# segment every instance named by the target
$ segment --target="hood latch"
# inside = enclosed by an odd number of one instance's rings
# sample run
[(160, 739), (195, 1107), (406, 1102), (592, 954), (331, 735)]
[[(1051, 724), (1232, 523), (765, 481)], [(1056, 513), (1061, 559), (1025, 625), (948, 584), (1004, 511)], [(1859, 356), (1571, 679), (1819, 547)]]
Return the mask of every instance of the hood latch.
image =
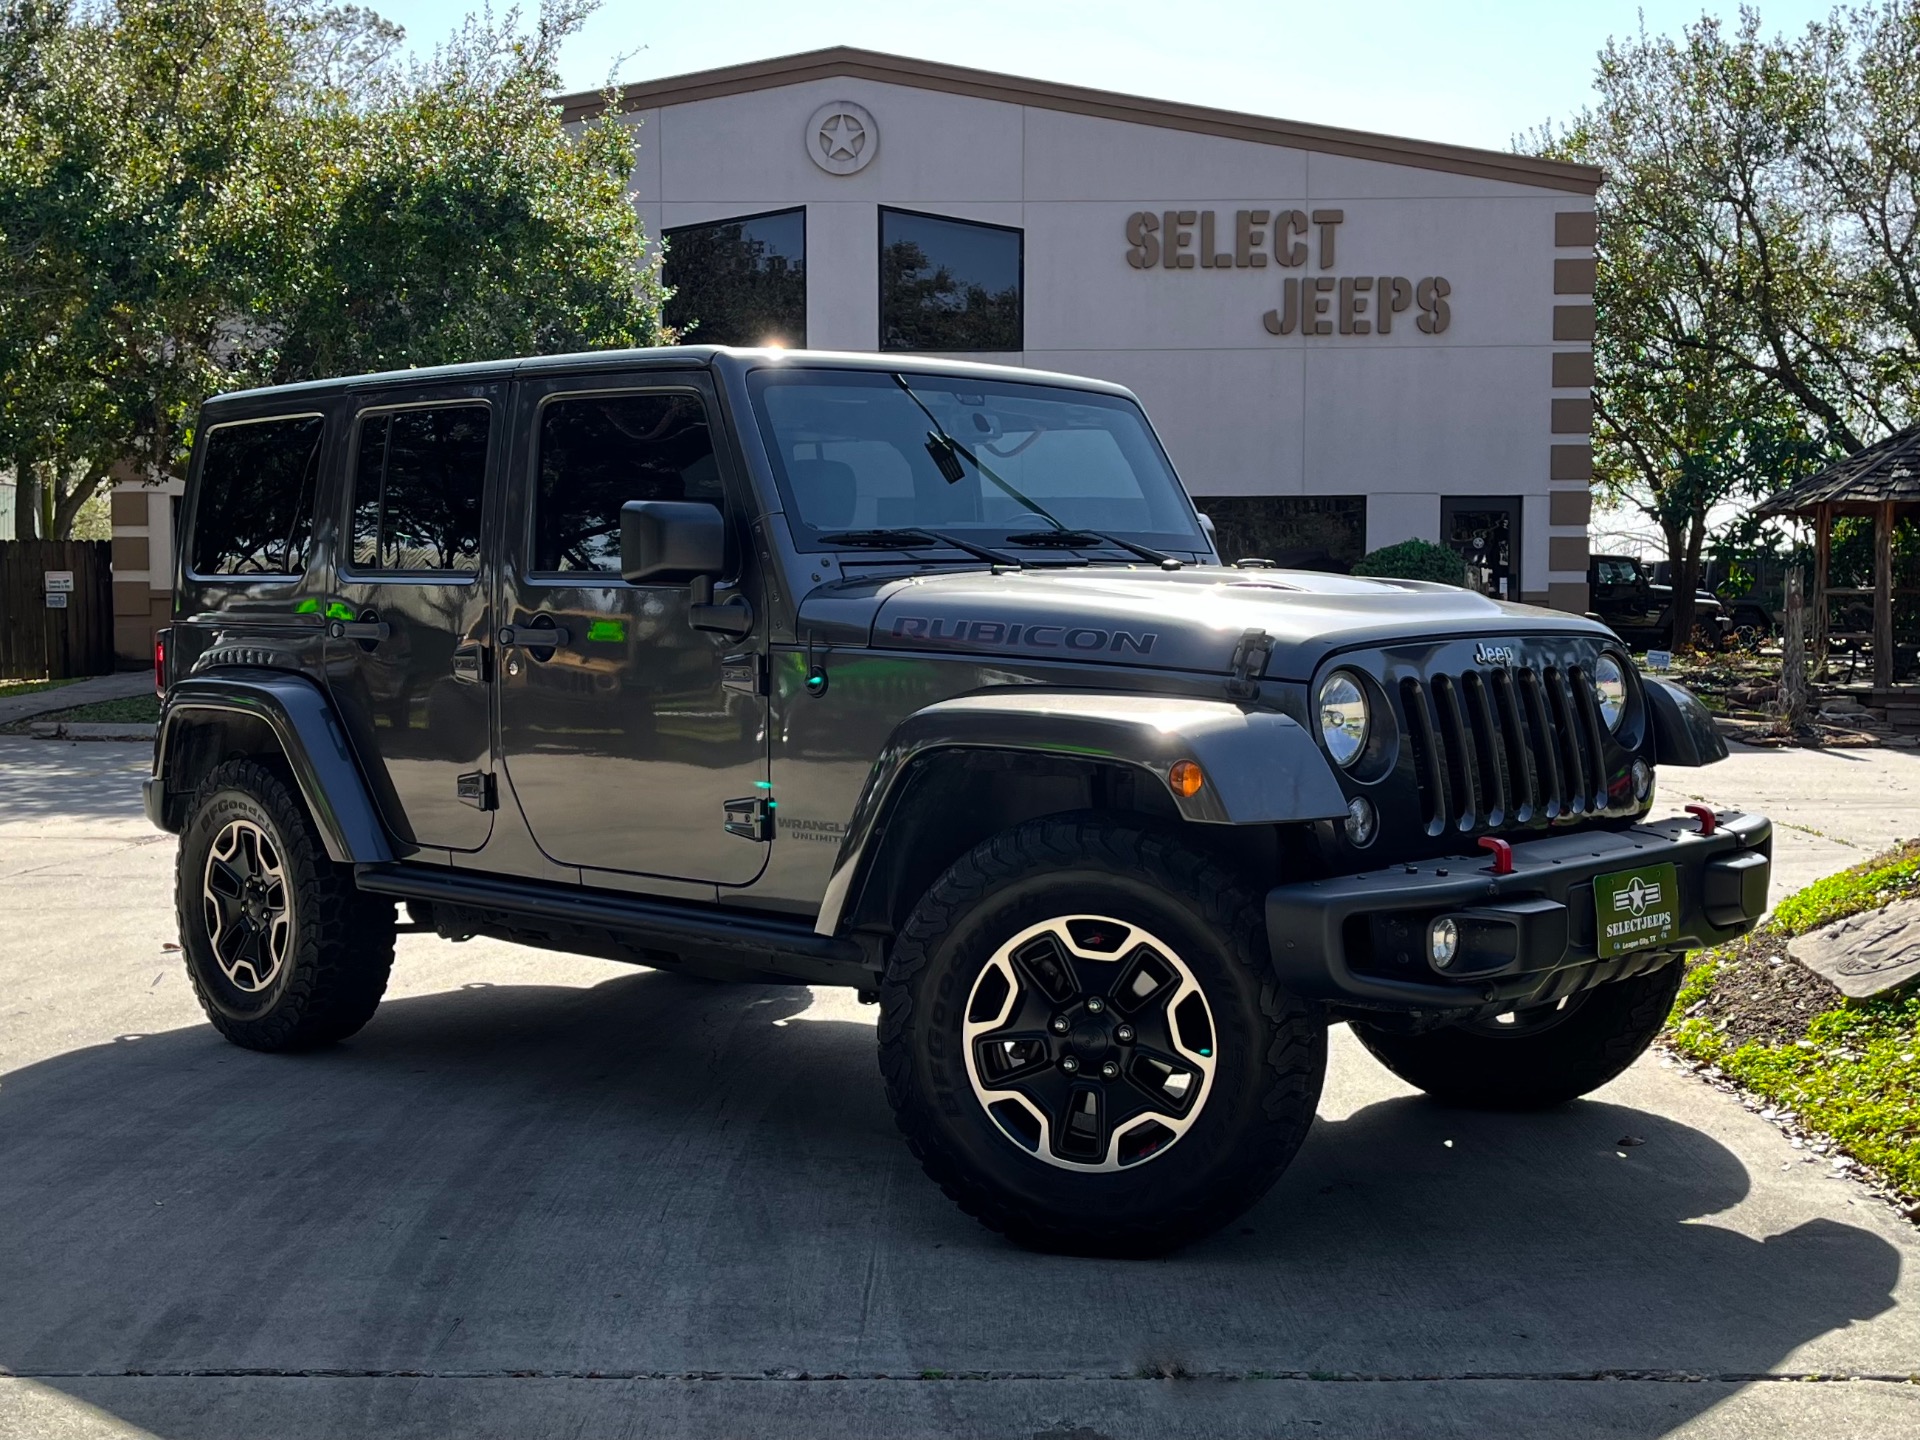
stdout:
[(1260, 694), (1259, 680), (1263, 677), (1273, 651), (1273, 641), (1265, 630), (1251, 629), (1244, 632), (1236, 647), (1230, 663), (1226, 692), (1230, 699), (1249, 701), (1257, 699)]

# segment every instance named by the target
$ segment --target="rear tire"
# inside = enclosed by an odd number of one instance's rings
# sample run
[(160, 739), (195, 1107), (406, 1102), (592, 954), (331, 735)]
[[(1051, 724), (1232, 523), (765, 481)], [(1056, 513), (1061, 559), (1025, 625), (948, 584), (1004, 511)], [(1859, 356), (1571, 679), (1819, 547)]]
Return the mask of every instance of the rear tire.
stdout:
[(1686, 967), (1676, 960), (1652, 972), (1604, 985), (1570, 998), (1565, 1010), (1545, 1014), (1547, 1007), (1513, 1012), (1513, 1033), (1502, 1033), (1492, 1021), (1470, 1026), (1454, 1025), (1416, 1034), (1397, 1033), (1356, 1021), (1350, 1026), (1362, 1045), (1392, 1073), (1438, 1100), (1465, 1107), (1504, 1110), (1532, 1110), (1552, 1107), (1589, 1093), (1619, 1076), (1645, 1051), (1667, 1021)]
[(394, 957), (394, 904), (359, 892), (347, 867), (331, 863), (308, 811), (279, 770), (255, 760), (233, 760), (216, 767), (201, 784), (182, 834), (177, 859), (176, 908), (184, 956), (196, 995), (212, 1024), (230, 1041), (245, 1048), (271, 1052), (308, 1049), (342, 1040), (366, 1025), (383, 995)]
[(1272, 976), (1260, 898), (1227, 869), (1187, 845), (1177, 833), (1084, 816), (1042, 818), (993, 837), (957, 861), (919, 901), (893, 947), (881, 992), (880, 1061), (897, 1122), (927, 1174), (965, 1211), (1026, 1247), (1074, 1253), (1131, 1255), (1161, 1253), (1212, 1231), (1264, 1196), (1296, 1153), (1312, 1121), (1327, 1061), (1324, 1021), (1279, 987)]

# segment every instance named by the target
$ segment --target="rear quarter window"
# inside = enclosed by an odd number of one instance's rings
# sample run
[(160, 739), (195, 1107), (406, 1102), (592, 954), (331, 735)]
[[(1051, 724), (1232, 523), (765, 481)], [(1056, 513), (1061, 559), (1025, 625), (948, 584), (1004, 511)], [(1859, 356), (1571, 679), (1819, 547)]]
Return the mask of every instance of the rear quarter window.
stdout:
[(304, 571), (311, 537), (324, 424), (321, 416), (304, 415), (216, 426), (207, 433), (193, 518), (189, 568), (198, 576), (251, 575), (294, 576)]

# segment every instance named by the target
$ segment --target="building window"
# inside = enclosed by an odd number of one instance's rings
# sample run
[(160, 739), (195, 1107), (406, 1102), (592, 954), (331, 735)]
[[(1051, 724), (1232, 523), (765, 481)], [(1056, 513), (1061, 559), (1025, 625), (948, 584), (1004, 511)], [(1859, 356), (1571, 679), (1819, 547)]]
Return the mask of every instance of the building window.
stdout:
[(352, 551), (354, 567), (365, 570), (477, 572), (490, 420), (489, 409), (477, 404), (369, 414), (362, 417), (355, 465)]
[(297, 575), (305, 568), (324, 424), (320, 416), (301, 416), (222, 425), (211, 430), (206, 441), (194, 522), (192, 569), (198, 575)]
[(755, 346), (776, 344), (797, 349), (806, 345), (806, 280), (805, 209), (798, 208), (670, 229), (663, 232), (667, 245), (661, 279), (675, 292), (665, 305), (665, 320), (689, 343)]
[(1248, 557), (1264, 558), (1289, 568), (1347, 573), (1366, 551), (1366, 498), (1362, 496), (1245, 496), (1233, 497), (1195, 498), (1195, 505), (1215, 523), (1217, 548), (1226, 562)]
[(975, 351), (1012, 352), (1023, 350), (1023, 232), (1017, 229), (884, 208), (880, 208), (880, 349), (884, 351), (958, 352)]

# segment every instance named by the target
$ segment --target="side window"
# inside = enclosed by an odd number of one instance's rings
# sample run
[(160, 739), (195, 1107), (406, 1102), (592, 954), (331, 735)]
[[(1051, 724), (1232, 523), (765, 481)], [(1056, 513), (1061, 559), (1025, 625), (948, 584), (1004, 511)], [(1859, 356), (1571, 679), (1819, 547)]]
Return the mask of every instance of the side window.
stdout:
[(477, 570), (490, 415), (487, 406), (461, 405), (368, 413), (361, 417), (355, 456), (353, 488), (352, 555), (356, 568), (406, 572), (471, 572)]
[(619, 573), (622, 505), (633, 500), (703, 501), (720, 506), (722, 490), (711, 433), (701, 399), (684, 391), (550, 399), (541, 411), (533, 506), (532, 571), (545, 573), (591, 571)]
[(311, 532), (324, 421), (317, 415), (215, 426), (207, 435), (194, 512), (191, 569), (199, 575), (298, 575), (305, 567)]

